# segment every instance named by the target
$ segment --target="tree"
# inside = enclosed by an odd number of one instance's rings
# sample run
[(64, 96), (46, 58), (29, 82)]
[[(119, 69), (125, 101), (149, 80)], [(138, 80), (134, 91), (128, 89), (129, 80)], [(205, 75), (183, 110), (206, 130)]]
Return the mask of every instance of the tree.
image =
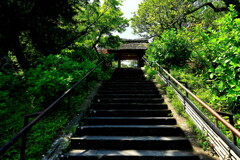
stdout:
[[(120, 0), (105, 0), (102, 6), (98, 0), (91, 1), (87, 0), (82, 1), (68, 0), (53, 0), (49, 1), (45, 0), (31, 0), (27, 1), (23, 0), (13, 0), (11, 1), (5, 0), (0, 1), (0, 19), (1, 23), (0, 30), (0, 59), (9, 55), (9, 53), (15, 56), (22, 69), (29, 69), (29, 67), (34, 66), (35, 62), (38, 57), (61, 53), (62, 49), (70, 47), (77, 41), (81, 43), (87, 43), (86, 39), (92, 41), (90, 47), (96, 48), (96, 46), (104, 35), (111, 35), (111, 31), (123, 31), (127, 25), (127, 21), (122, 17), (122, 13), (118, 6), (122, 4)], [(89, 47), (89, 46), (85, 44), (83, 45)]]
[(185, 8), (182, 6), (188, 6), (189, 2), (185, 2), (181, 0), (168, 0), (164, 1), (156, 0), (146, 0), (144, 1), (139, 6), (139, 8), (137, 12), (132, 19), (132, 26), (133, 28), (135, 33), (139, 33), (142, 36), (152, 37), (161, 35), (161, 34), (165, 29), (176, 28), (180, 28), (178, 27), (182, 25), (179, 23), (173, 23), (177, 16), (182, 14), (183, 13)]
[(2, 0), (0, 3), (0, 19), (1, 23), (0, 30), (0, 58), (7, 55), (10, 50), (16, 57), (20, 65), (24, 69), (29, 68), (31, 64), (27, 58), (31, 53), (26, 51), (27, 46), (31, 45), (33, 47), (43, 55), (47, 55), (57, 51), (61, 44), (60, 43), (66, 36), (69, 33), (65, 30), (60, 28), (59, 25), (66, 23), (73, 23), (71, 17), (76, 13), (71, 6), (76, 5), (74, 1), (70, 0), (53, 0), (49, 1), (45, 0), (31, 0), (27, 1), (21, 0), (14, 0), (10, 1), (6, 0)]
[(139, 8), (132, 19), (131, 18), (133, 28), (135, 33), (137, 33), (142, 36), (147, 37), (151, 37), (160, 36), (164, 30), (173, 28), (178, 29), (184, 26), (188, 27), (196, 23), (201, 23), (207, 18), (208, 23), (204, 24), (207, 26), (215, 19), (216, 15), (218, 16), (220, 12), (227, 11), (230, 5), (231, 4), (235, 5), (235, 9), (240, 13), (240, 4), (238, 0), (226, 0), (209, 2), (205, 0), (192, 0), (188, 1), (184, 0), (168, 0), (164, 1), (156, 0), (144, 0), (139, 6)]
[[(73, 17), (77, 24), (72, 26), (77, 32), (75, 36), (73, 37), (66, 43), (64, 48), (68, 47), (72, 50), (69, 52), (74, 52), (74, 50), (80, 50), (84, 48), (90, 48), (95, 50), (95, 54), (87, 55), (87, 57), (91, 56), (91, 60), (93, 58), (97, 59), (101, 59), (100, 53), (98, 53), (99, 47), (106, 48), (110, 47), (111, 48), (117, 48), (120, 44), (121, 40), (119, 36), (113, 36), (112, 33), (117, 31), (118, 32), (123, 32), (128, 25), (128, 20), (124, 18), (122, 13), (119, 7), (121, 4), (121, 0), (104, 0), (102, 4), (98, 1), (94, 1), (91, 3), (89, 3), (83, 10), (82, 7), (77, 7), (76, 9), (78, 13)], [(68, 27), (70, 26), (65, 26)]]
[[(119, 46), (120, 39), (119, 36), (114, 36), (111, 34), (115, 31), (122, 33), (128, 25), (128, 20), (127, 20), (123, 17), (123, 14), (120, 9), (119, 6), (121, 3), (121, 1), (119, 1), (105, 0), (101, 6), (100, 6), (98, 2), (95, 3), (94, 2), (92, 7), (88, 9), (88, 13), (86, 13), (87, 17), (91, 17), (89, 21), (92, 21), (93, 26), (85, 36), (83, 36), (83, 40), (80, 42), (83, 44), (88, 47), (94, 48), (97, 53), (97, 46), (102, 47), (108, 47), (115, 48)], [(94, 12), (89, 12), (89, 10), (93, 10), (94, 8)], [(94, 7), (94, 5), (97, 6), (99, 7)]]

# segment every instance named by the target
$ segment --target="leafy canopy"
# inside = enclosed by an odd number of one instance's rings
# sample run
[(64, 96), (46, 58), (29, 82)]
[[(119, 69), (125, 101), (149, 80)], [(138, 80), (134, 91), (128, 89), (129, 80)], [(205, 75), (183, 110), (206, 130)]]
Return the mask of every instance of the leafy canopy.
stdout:
[[(22, 69), (28, 69), (35, 66), (39, 62), (35, 62), (38, 57), (45, 56), (52, 54), (59, 54), (63, 49), (76, 47), (76, 41), (79, 47), (80, 46), (95, 48), (100, 42), (103, 47), (105, 43), (111, 46), (116, 40), (120, 41), (118, 37), (113, 38), (112, 31), (122, 32), (128, 24), (128, 21), (122, 17), (123, 14), (119, 8), (121, 4), (121, 0), (104, 0), (102, 6), (98, 0), (91, 1), (59, 0), (48, 1), (46, 0), (31, 0), (27, 1), (23, 0), (2, 0), (0, 3), (0, 21), (2, 22), (0, 28), (0, 62), (2, 58), (14, 59), (10, 56), (15, 56), (17, 64), (19, 64)], [(0, 66), (2, 68), (4, 64)]]
[(240, 12), (240, 5), (239, 1), (234, 0), (230, 0), (226, 1), (226, 0), (221, 1), (217, 0), (210, 1), (206, 0), (163, 0), (165, 1), (157, 0), (144, 0), (139, 6), (138, 12), (135, 12), (134, 16), (131, 20), (134, 32), (142, 36), (147, 37), (159, 37), (165, 30), (173, 28), (178, 29), (182, 27), (190, 27), (196, 25), (194, 24), (203, 23), (206, 28), (213, 23), (211, 22), (220, 16), (221, 16), (223, 11), (228, 11), (229, 4), (234, 4), (237, 11)]

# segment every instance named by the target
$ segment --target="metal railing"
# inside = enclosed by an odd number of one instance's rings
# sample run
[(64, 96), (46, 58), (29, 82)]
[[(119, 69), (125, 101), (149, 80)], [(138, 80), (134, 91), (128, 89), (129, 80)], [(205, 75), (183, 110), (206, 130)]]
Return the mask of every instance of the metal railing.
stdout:
[[(99, 63), (92, 69), (83, 77), (71, 87), (71, 88), (66, 91), (50, 105), (44, 110), (40, 112), (32, 114), (25, 116), (24, 125), (25, 127), (15, 136), (8, 142), (3, 146), (0, 149), (0, 156), (4, 155), (8, 149), (18, 142), (20, 138), (22, 138), (22, 142), (20, 154), (20, 160), (24, 160), (25, 158), (25, 148), (27, 138), (26, 137), (27, 132), (39, 121), (52, 109), (62, 100), (66, 97), (68, 96), (68, 103), (70, 103), (70, 96), (72, 91), (82, 82), (86, 79), (86, 92), (88, 89), (88, 82), (87, 78), (91, 75), (93, 71), (99, 67), (100, 65), (104, 63), (104, 61), (102, 61)], [(37, 117), (34, 119), (29, 123), (28, 122), (28, 118), (30, 118), (31, 117)]]
[(215, 111), (209, 106), (196, 96), (193, 93), (177, 80), (175, 78), (156, 62), (151, 62), (151, 64), (145, 59), (143, 58), (145, 62), (149, 65), (153, 67), (157, 67), (158, 76), (164, 81), (167, 85), (172, 86), (175, 92), (178, 96), (183, 105), (185, 110), (194, 122), (197, 127), (208, 137), (212, 147), (221, 159), (226, 160), (239, 160), (240, 158), (240, 149), (235, 145), (216, 127), (198, 108), (192, 101), (179, 90), (177, 86), (178, 86), (183, 89), (186, 93), (186, 95), (190, 95), (192, 97), (212, 115), (220, 122), (226, 126), (235, 136), (240, 137), (240, 131), (238, 130)]

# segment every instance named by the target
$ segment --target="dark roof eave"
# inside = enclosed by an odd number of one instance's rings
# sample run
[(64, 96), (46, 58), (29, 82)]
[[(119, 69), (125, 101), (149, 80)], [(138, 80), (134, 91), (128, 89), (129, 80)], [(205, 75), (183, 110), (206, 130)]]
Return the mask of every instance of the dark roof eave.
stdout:
[(109, 51), (137, 51), (141, 50), (146, 51), (148, 49), (106, 49)]

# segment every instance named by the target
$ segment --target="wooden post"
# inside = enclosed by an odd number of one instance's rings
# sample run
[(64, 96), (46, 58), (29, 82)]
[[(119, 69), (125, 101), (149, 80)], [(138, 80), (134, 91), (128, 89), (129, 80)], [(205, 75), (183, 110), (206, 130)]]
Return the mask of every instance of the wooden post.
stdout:
[(141, 66), (141, 58), (138, 54), (138, 66), (136, 67), (140, 68)]
[(118, 60), (118, 68), (121, 68), (121, 60), (119, 55)]

